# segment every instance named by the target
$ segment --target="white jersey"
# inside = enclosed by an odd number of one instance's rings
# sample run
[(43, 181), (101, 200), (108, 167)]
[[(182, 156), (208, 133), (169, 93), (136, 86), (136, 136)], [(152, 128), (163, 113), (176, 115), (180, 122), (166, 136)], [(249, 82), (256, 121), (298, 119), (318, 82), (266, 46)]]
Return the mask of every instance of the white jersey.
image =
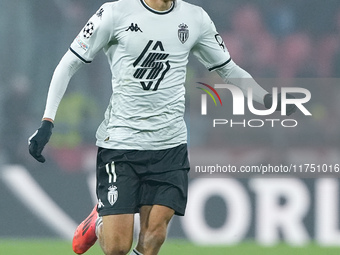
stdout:
[(112, 85), (113, 93), (108, 107), (105, 114), (105, 119), (97, 130), (97, 146), (114, 149), (156, 150), (171, 148), (187, 142), (187, 132), (184, 120), (184, 104), (186, 68), (189, 53), (193, 52), (210, 71), (223, 66), (230, 62), (230, 57), (221, 38), (216, 31), (214, 24), (203, 9), (180, 0), (176, 0), (169, 10), (161, 12), (152, 9), (142, 0), (121, 0), (105, 4), (90, 19), (71, 45), (70, 50), (84, 62), (90, 63), (99, 51), (103, 49), (108, 58), (112, 74)]

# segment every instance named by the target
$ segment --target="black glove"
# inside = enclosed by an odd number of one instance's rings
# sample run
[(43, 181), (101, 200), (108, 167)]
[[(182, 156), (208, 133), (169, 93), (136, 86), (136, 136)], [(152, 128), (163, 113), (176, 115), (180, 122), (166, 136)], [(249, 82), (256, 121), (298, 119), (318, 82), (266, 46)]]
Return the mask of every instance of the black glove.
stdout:
[(52, 134), (52, 129), (54, 126), (52, 122), (51, 121), (43, 120), (40, 128), (28, 139), (29, 147), (29, 153), (38, 161), (42, 163), (46, 162), (45, 161), (45, 157), (41, 155), (42, 152), (45, 146), (48, 142)]
[[(273, 101), (272, 94), (266, 94), (264, 98), (264, 106), (268, 109), (270, 109), (272, 107)], [(296, 107), (297, 108), (295, 104), (287, 104), (286, 108), (286, 112), (287, 116), (291, 115), (292, 114), (296, 111)], [(278, 96), (278, 104), (276, 110), (277, 111), (281, 111), (281, 93), (279, 93)], [(294, 96), (290, 94), (286, 94), (286, 95), (288, 99), (292, 99), (296, 98)]]

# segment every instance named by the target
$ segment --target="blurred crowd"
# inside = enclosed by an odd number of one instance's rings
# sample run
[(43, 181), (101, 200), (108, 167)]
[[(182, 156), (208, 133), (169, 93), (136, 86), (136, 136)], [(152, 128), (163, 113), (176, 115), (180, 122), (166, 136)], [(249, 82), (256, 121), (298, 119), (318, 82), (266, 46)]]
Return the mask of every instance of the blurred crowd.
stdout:
[(248, 71), (255, 77), (295, 78), (300, 77), (340, 77), (340, 2), (335, 0), (318, 1), (314, 0), (263, 0), (247, 1), (243, 0), (237, 1), (215, 0), (216, 4), (204, 4), (204, 1), (194, 1), (202, 4), (211, 16), (224, 39), (233, 59), (242, 67)]
[[(340, 77), (340, 0), (213, 0), (189, 0), (187, 1), (201, 6), (210, 14), (234, 61), (257, 78), (332, 78)], [(2, 33), (0, 37), (0, 105), (0, 162), (21, 163), (28, 161), (27, 138), (34, 132), (42, 116), (49, 83), (54, 69), (74, 38), (89, 18), (106, 1), (80, 0), (0, 0), (0, 26)], [(94, 144), (94, 133), (101, 120), (110, 95), (110, 73), (105, 57), (101, 53), (93, 64), (81, 69), (73, 79), (57, 117), (54, 138), (51, 142), (51, 147), (72, 149)], [(208, 71), (200, 72), (204, 68), (194, 61), (188, 68), (189, 77), (187, 86), (199, 81), (212, 79), (210, 83), (215, 84)]]

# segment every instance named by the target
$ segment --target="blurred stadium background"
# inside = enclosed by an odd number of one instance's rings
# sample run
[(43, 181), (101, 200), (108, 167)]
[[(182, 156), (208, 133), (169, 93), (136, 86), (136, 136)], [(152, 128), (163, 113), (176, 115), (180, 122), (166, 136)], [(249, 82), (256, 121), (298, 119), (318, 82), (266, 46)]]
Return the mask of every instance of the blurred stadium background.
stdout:
[[(76, 226), (90, 211), (94, 204), (95, 130), (101, 121), (111, 93), (109, 69), (105, 55), (100, 53), (91, 65), (86, 66), (73, 78), (58, 112), (53, 136), (45, 151), (48, 161), (44, 164), (37, 163), (28, 155), (27, 138), (36, 130), (42, 116), (50, 79), (54, 69), (74, 38), (89, 18), (106, 1), (82, 0), (0, 0), (0, 11), (0, 132), (0, 254), (20, 254), (16, 240), (36, 240), (23, 243), (23, 247), (30, 247), (29, 243), (44, 245), (46, 239), (69, 242)], [(188, 0), (205, 8), (213, 19), (235, 62), (259, 79), (305, 80), (312, 79), (311, 93), (320, 100), (312, 102), (313, 122), (302, 122), (303, 126), (287, 134), (281, 130), (279, 134), (266, 129), (256, 132), (229, 129), (223, 140), (211, 129), (198, 129), (199, 135), (191, 134), (190, 149), (199, 158), (207, 158), (211, 164), (224, 157), (249, 164), (268, 162), (274, 164), (289, 163), (294, 158), (299, 158), (299, 163), (340, 163), (339, 136), (339, 110), (340, 88), (337, 79), (340, 75), (340, 0), (249, 0)], [(246, 254), (315, 254), (334, 254), (340, 250), (340, 235), (339, 180), (335, 178), (243, 179), (223, 178), (215, 179), (192, 176), (190, 187), (192, 196), (186, 218), (175, 217), (169, 231), (169, 238), (175, 250), (163, 254)], [(189, 98), (197, 82), (217, 83), (221, 81), (215, 73), (210, 73), (194, 59), (188, 67), (187, 89)], [(191, 132), (200, 124), (187, 117)], [(46, 254), (52, 254), (53, 245), (46, 249)], [(192, 244), (206, 246), (198, 251)], [(266, 253), (259, 246), (271, 247)], [(189, 246), (185, 253), (183, 246)], [(286, 247), (298, 247), (290, 250)]]

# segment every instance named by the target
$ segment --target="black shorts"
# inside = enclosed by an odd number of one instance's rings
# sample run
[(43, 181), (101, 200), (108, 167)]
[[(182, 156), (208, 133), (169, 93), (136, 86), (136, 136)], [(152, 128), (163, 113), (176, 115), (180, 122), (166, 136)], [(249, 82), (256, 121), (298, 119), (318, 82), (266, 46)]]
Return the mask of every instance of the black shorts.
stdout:
[(174, 210), (176, 215), (184, 215), (187, 201), (188, 179), (189, 163), (186, 143), (173, 148), (162, 150), (118, 150), (99, 148), (97, 156), (97, 185), (96, 189), (98, 201), (98, 212), (100, 216), (120, 214), (131, 214), (139, 212), (139, 208), (144, 205), (161, 205), (166, 206)]

